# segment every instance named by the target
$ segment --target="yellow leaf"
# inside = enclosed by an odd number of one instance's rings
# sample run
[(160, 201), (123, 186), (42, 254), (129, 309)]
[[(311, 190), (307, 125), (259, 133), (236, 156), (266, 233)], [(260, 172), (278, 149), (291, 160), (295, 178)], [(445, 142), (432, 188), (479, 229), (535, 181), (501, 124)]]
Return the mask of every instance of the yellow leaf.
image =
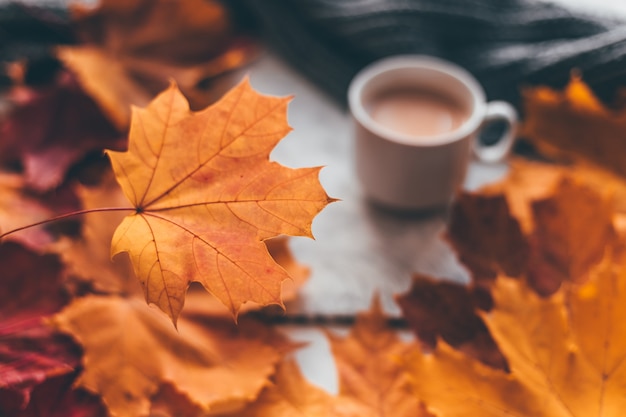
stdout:
[(201, 410), (215, 412), (240, 408), (255, 398), (267, 383), (283, 353), (285, 343), (281, 337), (257, 323), (236, 326), (228, 317), (198, 315), (180, 318), (178, 331), (173, 328), (163, 313), (138, 298), (126, 299), (114, 296), (91, 296), (76, 300), (53, 318), (52, 323), (60, 330), (72, 335), (83, 348), (83, 371), (77, 380), (78, 385), (100, 395), (112, 416), (131, 417), (148, 415), (153, 400), (162, 387), (168, 384), (187, 397), (190, 402)]
[(125, 218), (113, 237), (112, 254), (128, 251), (138, 277), (143, 284), (147, 301), (156, 304), (175, 321), (183, 306), (185, 291), (191, 281), (197, 281), (226, 305), (235, 316), (243, 302), (251, 301), (261, 304), (281, 304), (280, 283), (289, 276), (270, 256), (263, 240), (283, 234), (290, 235), (311, 236), (311, 223), (314, 216), (331, 201), (319, 183), (319, 168), (291, 169), (269, 161), (269, 153), (290, 129), (286, 121), (287, 99), (258, 95), (245, 80), (216, 104), (200, 112), (190, 112), (186, 100), (174, 85), (157, 97), (147, 108), (134, 110), (127, 153), (108, 151), (118, 182), (137, 211)]
[(393, 329), (389, 328), (377, 298), (370, 311), (359, 315), (356, 323), (349, 336), (344, 338), (330, 334), (331, 348), (336, 360), (340, 383), (340, 394), (359, 401), (369, 408), (373, 415), (381, 416), (414, 417), (425, 417), (429, 415), (415, 396), (410, 393), (409, 379), (399, 359), (412, 350), (419, 349), (416, 344), (402, 341)]
[(495, 309), (482, 315), (499, 347), (507, 358), (511, 369), (510, 374), (487, 367), (440, 343), (433, 355), (414, 354), (406, 361), (412, 374), (415, 395), (424, 401), (435, 414), (450, 417), (478, 415), (483, 416), (548, 417), (620, 417), (626, 406), (626, 397), (622, 394), (626, 389), (626, 322), (623, 318), (626, 311), (626, 284), (623, 253), (618, 251), (607, 256), (588, 282), (582, 286), (568, 283), (550, 298), (540, 298), (521, 281), (500, 277), (494, 287)]
[(614, 238), (613, 218), (614, 212), (612, 201), (589, 187), (575, 182), (571, 179), (563, 179), (558, 185), (551, 196), (533, 201), (531, 205), (535, 227), (530, 237), (531, 249), (527, 279), (539, 294), (551, 294), (562, 282), (567, 280), (580, 283), (585, 282), (591, 269), (601, 261), (608, 246)]
[(615, 201), (615, 210), (619, 212), (626, 212), (626, 182), (623, 177), (601, 167), (582, 161), (566, 165), (525, 159), (521, 157), (512, 157), (509, 161), (509, 172), (501, 181), (487, 185), (478, 191), (482, 194), (505, 194), (512, 213), (518, 220), (524, 231), (528, 233), (532, 231), (533, 224), (529, 201), (548, 197), (564, 178), (568, 178), (578, 183), (583, 184), (601, 193), (612, 197)]
[(626, 126), (626, 114), (624, 110), (615, 111), (608, 108), (596, 98), (594, 94), (579, 76), (574, 75), (564, 91), (556, 91), (546, 87), (536, 87), (523, 92), (525, 120), (521, 134), (535, 144), (541, 153), (561, 160), (586, 161), (614, 172), (622, 176), (626, 175), (626, 140), (625, 136)]
[(234, 414), (229, 414), (228, 417), (290, 417), (294, 416), (311, 417), (325, 417), (329, 416), (342, 417), (373, 417), (377, 415), (368, 408), (354, 398), (343, 396), (334, 396), (312, 385), (305, 380), (295, 362), (287, 359), (279, 368), (274, 378), (274, 383), (264, 390), (257, 400), (241, 412)]
[(76, 4), (71, 8), (74, 28), (80, 41), (80, 45), (59, 47), (58, 55), (67, 67), (76, 73), (84, 90), (90, 94), (116, 126), (121, 130), (126, 130), (130, 121), (130, 105), (143, 106), (160, 91), (167, 87), (169, 79), (174, 79), (191, 103), (194, 109), (202, 108), (214, 102), (242, 76), (236, 70), (258, 56), (259, 46), (237, 30), (227, 7), (222, 2), (214, 0), (187, 0), (183, 1), (161, 0), (101, 0), (96, 8)]

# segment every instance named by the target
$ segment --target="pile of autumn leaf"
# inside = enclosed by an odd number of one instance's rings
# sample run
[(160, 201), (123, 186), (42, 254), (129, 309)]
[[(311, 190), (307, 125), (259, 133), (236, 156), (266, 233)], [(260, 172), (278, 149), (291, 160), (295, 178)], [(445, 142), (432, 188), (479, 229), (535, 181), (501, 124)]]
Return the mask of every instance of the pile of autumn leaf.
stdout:
[[(284, 415), (337, 416), (616, 416), (625, 408), (626, 304), (625, 185), (620, 160), (626, 117), (601, 105), (578, 78), (563, 93), (541, 88), (527, 91), (524, 133), (543, 160), (512, 159), (508, 177), (477, 192), (460, 194), (452, 207), (446, 237), (473, 278), (466, 286), (416, 274), (410, 291), (396, 298), (416, 341), (400, 338), (375, 300), (370, 311), (361, 313), (347, 337), (327, 332), (339, 375), (339, 393), (333, 396), (304, 380), (292, 356), (301, 346), (254, 312), (265, 305), (282, 304), (294, 297), (309, 271), (290, 256), (285, 235), (309, 237), (312, 218), (331, 201), (318, 182), (319, 168), (289, 169), (269, 160), (269, 153), (290, 130), (285, 116), (289, 99), (259, 95), (244, 79), (213, 106), (192, 112), (186, 99), (195, 95), (198, 74), (233, 68), (251, 57), (235, 47), (222, 51), (216, 61), (180, 68), (135, 55), (115, 42), (61, 49), (58, 53), (63, 63), (51, 88), (16, 87), (11, 93), (15, 106), (2, 122), (0, 134), (0, 233), (60, 216), (60, 220), (4, 236), (0, 249), (0, 416), (279, 416)], [(146, 85), (126, 76), (143, 68), (173, 74), (174, 83), (143, 104), (123, 95)], [(115, 12), (123, 3), (109, 2), (83, 21)], [(89, 73), (104, 70), (111, 89), (93, 81)], [(172, 16), (172, 9), (154, 9), (157, 16)], [(126, 115), (123, 103), (143, 106)], [(64, 217), (74, 211), (88, 214)]]

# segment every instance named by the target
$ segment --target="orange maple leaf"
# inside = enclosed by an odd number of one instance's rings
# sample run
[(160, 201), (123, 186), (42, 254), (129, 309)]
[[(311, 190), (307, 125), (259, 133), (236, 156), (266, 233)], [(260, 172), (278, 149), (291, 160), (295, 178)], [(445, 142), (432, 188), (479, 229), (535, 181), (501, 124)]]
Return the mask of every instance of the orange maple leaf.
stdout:
[(456, 250), (459, 258), (471, 272), (472, 282), (468, 285), (446, 282), (415, 274), (411, 291), (396, 298), (409, 324), (428, 347), (436, 346), (441, 337), (447, 344), (491, 366), (506, 369), (507, 364), (478, 312), (490, 311), (493, 307), (490, 291), (494, 281), (499, 275), (523, 279), (538, 295), (547, 297), (559, 290), (563, 283), (584, 283), (616, 239), (615, 223), (617, 219), (610, 195), (593, 190), (568, 168), (518, 160), (512, 167), (510, 175), (501, 182), (474, 193), (463, 193), (456, 200), (452, 208), (447, 237)]
[(200, 112), (191, 112), (184, 97), (174, 85), (159, 95), (146, 109), (134, 109), (127, 153), (108, 151), (115, 174), (125, 194), (135, 207), (135, 213), (126, 217), (115, 232), (112, 243), (112, 254), (128, 251), (136, 273), (144, 287), (146, 300), (157, 305), (175, 322), (183, 306), (186, 289), (191, 281), (198, 281), (236, 315), (241, 305), (247, 301), (263, 304), (281, 304), (280, 283), (289, 276), (271, 257), (263, 240), (283, 234), (312, 237), (311, 224), (313, 217), (332, 200), (319, 184), (319, 167), (292, 169), (268, 160), (270, 151), (291, 130), (286, 121), (286, 109), (289, 99), (264, 96), (255, 92), (246, 79), (214, 105)]
[(343, 417), (376, 417), (376, 413), (355, 398), (348, 396), (334, 396), (321, 389), (310, 384), (302, 375), (296, 363), (292, 360), (286, 360), (279, 366), (276, 374), (273, 378), (273, 384), (266, 388), (257, 399), (242, 411), (234, 414), (221, 415), (221, 417), (289, 417), (293, 416), (322, 417), (330, 416)]
[(624, 109), (612, 110), (599, 100), (578, 74), (574, 74), (564, 91), (557, 91), (544, 86), (526, 89), (523, 94), (525, 120), (523, 125), (522, 136), (530, 140), (544, 154), (560, 160), (587, 161), (612, 171), (622, 176), (626, 175), (626, 142), (623, 137), (626, 126), (626, 113)]
[(493, 290), (495, 308), (483, 317), (490, 331), (509, 363), (510, 373), (487, 367), (440, 342), (433, 354), (413, 353), (407, 361), (407, 367), (413, 376), (414, 394), (426, 403), (429, 409), (438, 415), (454, 417), (477, 415), (488, 417), (515, 416), (554, 417), (621, 416), (626, 405), (623, 393), (626, 389), (626, 319), (626, 273), (623, 248), (609, 252), (601, 265), (593, 271), (591, 279), (584, 285), (567, 283), (550, 298), (540, 298), (523, 281), (499, 277)]
[(565, 178), (587, 186), (598, 192), (611, 196), (614, 200), (616, 212), (626, 212), (626, 180), (613, 172), (596, 165), (580, 161), (569, 164), (562, 164), (551, 162), (532, 160), (521, 157), (512, 157), (509, 161), (509, 172), (503, 179), (494, 183), (487, 185), (479, 190), (480, 194), (505, 194), (512, 213), (518, 220), (524, 232), (530, 233), (534, 226), (529, 201), (545, 198), (552, 194), (555, 187)]
[(614, 210), (612, 200), (590, 188), (565, 178), (558, 185), (551, 196), (533, 201), (531, 205), (534, 227), (530, 240), (531, 246), (527, 278), (531, 286), (540, 294), (551, 294), (566, 280), (582, 283), (587, 279), (589, 271), (602, 260), (607, 247), (613, 239), (615, 233), (613, 225)]
[(252, 40), (238, 31), (229, 10), (222, 2), (214, 0), (188, 0), (184, 1), (158, 0), (129, 0), (125, 1), (101, 0), (96, 8), (77, 4), (72, 6), (72, 20), (81, 44), (74, 46), (67, 46), (57, 49), (58, 55), (65, 65), (78, 75), (81, 85), (96, 101), (120, 130), (127, 129), (130, 119), (130, 105), (143, 106), (149, 103), (150, 99), (168, 85), (168, 80), (173, 78), (192, 104), (192, 108), (202, 108), (218, 99), (241, 75), (234, 71), (256, 57), (260, 48)]
[(359, 314), (355, 325), (347, 337), (341, 337), (328, 333), (337, 366), (340, 383), (340, 394), (359, 401), (371, 411), (372, 415), (380, 416), (417, 417), (432, 417), (424, 408), (419, 399), (410, 394), (409, 380), (404, 368), (401, 364), (399, 358), (418, 348), (416, 344), (400, 340), (395, 330), (388, 326), (378, 299), (375, 299), (370, 311)]
[(589, 270), (601, 260), (607, 245), (613, 240), (615, 211), (611, 192), (594, 189), (578, 175), (574, 175), (564, 168), (543, 168), (540, 164), (536, 174), (547, 174), (545, 178), (533, 174), (533, 162), (527, 170), (519, 172), (512, 168), (510, 175), (502, 181), (477, 192), (460, 194), (452, 207), (447, 237), (458, 253), (459, 258), (471, 272), (474, 284), (488, 286), (490, 281), (500, 274), (512, 277), (525, 277), (539, 294), (548, 295), (556, 291), (564, 280), (583, 282)]
[(158, 394), (166, 386), (171, 386), (187, 398), (178, 406), (214, 412), (236, 410), (257, 397), (283, 355), (293, 345), (275, 332), (259, 323), (243, 320), (237, 327), (228, 317), (197, 313), (181, 317), (177, 331), (173, 328), (162, 312), (140, 299), (90, 295), (76, 300), (52, 318), (51, 322), (58, 330), (70, 334), (83, 348), (83, 370), (75, 384), (101, 396), (112, 416), (147, 416), (153, 402), (159, 402)]
[[(127, 207), (128, 202), (111, 171), (107, 173), (99, 184), (91, 187), (79, 186), (75, 189), (85, 211), (96, 210), (85, 217), (81, 226), (80, 236), (61, 236), (57, 241), (47, 245), (46, 250), (56, 253), (61, 257), (65, 265), (65, 282), (74, 283), (92, 288), (99, 294), (114, 294), (125, 296), (140, 294), (141, 288), (133, 271), (132, 265), (126, 257), (120, 257), (111, 261), (111, 241), (115, 230), (125, 216), (123, 211), (108, 211), (109, 208)], [(288, 273), (291, 279), (283, 282), (281, 293), (284, 302), (295, 298), (299, 289), (308, 279), (310, 272), (309, 268), (297, 262), (289, 248), (289, 236), (281, 236), (264, 241), (272, 258)], [(185, 308), (186, 312), (195, 311), (204, 314), (211, 312), (215, 314), (230, 314), (224, 304), (206, 292), (201, 286), (191, 286), (187, 293)], [(243, 306), (242, 312), (260, 307), (255, 303), (248, 303)], [(97, 211), (103, 207), (108, 207), (107, 211)]]

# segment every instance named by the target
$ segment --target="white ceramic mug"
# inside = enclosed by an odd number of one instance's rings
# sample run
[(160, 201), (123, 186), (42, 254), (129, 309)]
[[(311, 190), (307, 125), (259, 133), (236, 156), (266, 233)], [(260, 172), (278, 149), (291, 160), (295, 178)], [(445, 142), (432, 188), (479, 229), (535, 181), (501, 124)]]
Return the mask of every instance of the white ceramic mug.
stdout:
[[(417, 55), (402, 55), (386, 58), (368, 65), (355, 76), (350, 85), (348, 93), (349, 106), (354, 122), (356, 173), (366, 196), (374, 202), (390, 208), (402, 210), (421, 210), (445, 207), (462, 186), (472, 153), (481, 161), (494, 162), (506, 157), (514, 142), (517, 113), (509, 103), (500, 101), (486, 102), (484, 90), (471, 74), (459, 66), (437, 58)], [(423, 89), (451, 101), (462, 108), (465, 113), (457, 128), (431, 135), (416, 135), (403, 132), (378, 122), (372, 117), (371, 107), (381, 95), (393, 90), (406, 90)], [(478, 134), (484, 125), (497, 120), (505, 121), (507, 128), (496, 142), (487, 146), (478, 139)]]

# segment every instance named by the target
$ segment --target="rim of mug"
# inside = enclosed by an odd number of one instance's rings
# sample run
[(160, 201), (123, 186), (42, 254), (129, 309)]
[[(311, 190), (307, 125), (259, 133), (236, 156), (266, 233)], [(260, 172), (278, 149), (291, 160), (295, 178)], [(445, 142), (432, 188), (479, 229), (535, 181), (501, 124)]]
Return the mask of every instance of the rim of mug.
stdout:
[[(360, 70), (351, 81), (348, 90), (348, 105), (353, 116), (368, 129), (379, 136), (401, 144), (418, 147), (430, 147), (455, 142), (464, 138), (478, 129), (483, 120), (486, 107), (486, 99), (484, 90), (474, 76), (466, 70), (458, 65), (437, 57), (425, 55), (411, 54), (407, 55), (396, 55), (380, 59), (369, 64)], [(426, 135), (422, 136), (406, 134), (386, 127), (374, 121), (363, 105), (362, 93), (369, 82), (377, 76), (387, 71), (404, 68), (411, 69), (427, 69), (440, 72), (458, 80), (467, 88), (472, 97), (472, 111), (470, 116), (456, 129), (436, 135)], [(426, 138), (430, 140), (416, 143), (415, 137)]]

